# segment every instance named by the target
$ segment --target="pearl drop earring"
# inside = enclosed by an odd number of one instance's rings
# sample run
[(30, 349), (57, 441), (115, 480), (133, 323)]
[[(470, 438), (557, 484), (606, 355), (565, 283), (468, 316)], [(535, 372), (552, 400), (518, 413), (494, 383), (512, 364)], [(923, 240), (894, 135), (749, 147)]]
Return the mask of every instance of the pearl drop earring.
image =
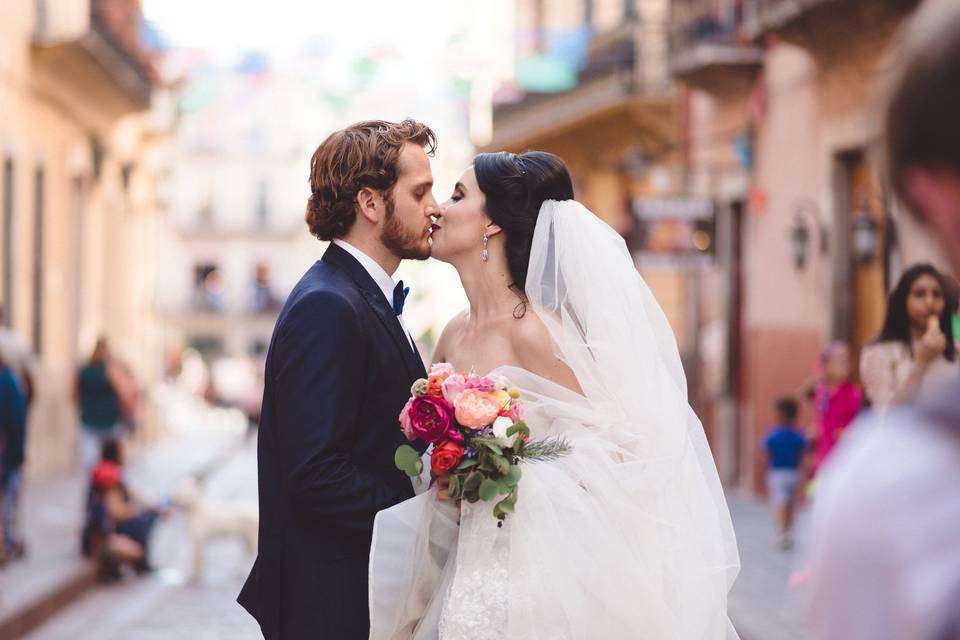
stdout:
[(481, 254), (481, 260), (487, 263), (489, 254), (488, 251), (488, 236), (484, 233), (483, 240), (483, 248)]

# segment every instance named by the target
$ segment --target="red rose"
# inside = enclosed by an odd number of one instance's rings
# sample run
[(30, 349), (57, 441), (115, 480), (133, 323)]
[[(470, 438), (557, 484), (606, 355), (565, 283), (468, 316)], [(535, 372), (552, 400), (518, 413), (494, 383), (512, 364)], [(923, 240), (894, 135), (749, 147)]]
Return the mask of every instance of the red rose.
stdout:
[(458, 465), (464, 454), (464, 447), (457, 443), (452, 441), (447, 441), (435, 446), (431, 455), (431, 470), (435, 476), (440, 476), (445, 474)]

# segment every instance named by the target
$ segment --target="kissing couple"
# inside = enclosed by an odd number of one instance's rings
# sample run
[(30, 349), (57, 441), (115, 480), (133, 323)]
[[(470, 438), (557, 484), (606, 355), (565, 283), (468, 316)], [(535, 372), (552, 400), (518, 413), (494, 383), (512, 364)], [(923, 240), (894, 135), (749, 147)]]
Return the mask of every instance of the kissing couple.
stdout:
[[(364, 121), (330, 135), (312, 155), (306, 221), (311, 233), (330, 246), (292, 290), (279, 316), (268, 351), (258, 450), (260, 524), (258, 557), (237, 601), (257, 619), (267, 640), (367, 639), (518, 640), (602, 639), (723, 640), (737, 637), (727, 617), (727, 595), (740, 565), (732, 525), (701, 423), (691, 409), (675, 338), (662, 310), (637, 271), (621, 236), (574, 199), (572, 176), (559, 156), (540, 151), (477, 154), (441, 205), (434, 199), (430, 161), (437, 139), (425, 123)], [(508, 381), (522, 393), (530, 436), (561, 438), (571, 445), (569, 456), (523, 465), (522, 489), (510, 518), (498, 524), (487, 503), (449, 500), (443, 482), (433, 482), (417, 496), (412, 479), (395, 466), (395, 451), (407, 441), (397, 422), (415, 382), (429, 375), (403, 319), (407, 287), (391, 278), (402, 260), (432, 258), (449, 263), (458, 271), (470, 307), (446, 324), (430, 360)]]

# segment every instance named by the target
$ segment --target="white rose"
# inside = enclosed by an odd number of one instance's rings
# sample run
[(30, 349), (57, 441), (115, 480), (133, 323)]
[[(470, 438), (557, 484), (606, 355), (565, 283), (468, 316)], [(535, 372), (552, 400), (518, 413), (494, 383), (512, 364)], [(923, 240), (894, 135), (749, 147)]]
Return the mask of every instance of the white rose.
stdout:
[(514, 425), (513, 420), (507, 417), (499, 416), (492, 425), (493, 435), (501, 441), (504, 446), (509, 447), (513, 446), (518, 436), (517, 432), (509, 437), (507, 435), (507, 430)]

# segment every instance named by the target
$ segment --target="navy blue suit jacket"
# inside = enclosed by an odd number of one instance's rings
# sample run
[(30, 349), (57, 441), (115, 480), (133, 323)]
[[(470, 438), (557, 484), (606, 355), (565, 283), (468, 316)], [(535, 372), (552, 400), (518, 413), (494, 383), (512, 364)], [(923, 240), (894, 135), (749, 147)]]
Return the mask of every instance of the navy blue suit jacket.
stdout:
[(257, 619), (267, 640), (359, 640), (368, 638), (367, 567), (375, 513), (415, 495), (409, 478), (394, 467), (395, 448), (404, 442), (397, 420), (413, 381), (426, 375), (421, 358), (410, 346), (389, 302), (365, 269), (346, 251), (332, 243), (321, 260), (313, 265), (294, 288), (280, 314), (267, 355), (264, 397), (258, 441), (258, 471), (260, 517), (258, 557), (237, 601)]

